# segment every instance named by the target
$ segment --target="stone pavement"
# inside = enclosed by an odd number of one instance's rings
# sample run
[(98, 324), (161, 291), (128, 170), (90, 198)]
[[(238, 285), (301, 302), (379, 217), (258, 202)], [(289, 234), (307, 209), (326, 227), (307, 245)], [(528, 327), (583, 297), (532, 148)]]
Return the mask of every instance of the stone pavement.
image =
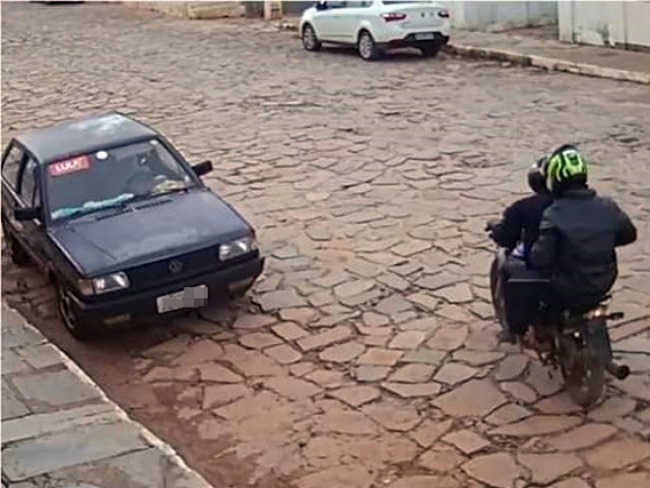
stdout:
[(109, 400), (97, 386), (75, 365), (18, 314), (2, 304), (2, 486), (9, 488), (210, 488), (209, 484), (199, 475), (188, 468), (172, 449), (138, 424), (130, 420), (122, 410)]
[[(3, 8), (3, 134), (84, 113), (115, 109), (130, 112), (161, 129), (192, 162), (212, 159), (216, 170), (205, 180), (256, 225), (269, 268), (249, 298), (180, 318), (167, 325), (120, 334), (96, 344), (79, 344), (68, 338), (56, 316), (49, 287), (38, 273), (3, 262), (3, 289), (6, 299), (59, 344), (124, 408), (172, 445), (215, 486), (270, 488), (402, 488), (491, 487), (622, 488), (646, 485), (650, 466), (650, 323), (648, 319), (650, 283), (650, 98), (646, 86), (503, 66), (498, 62), (476, 62), (444, 55), (430, 61), (402, 52), (377, 63), (365, 63), (345, 49), (306, 53), (296, 39), (258, 22), (195, 22), (153, 15), (115, 5), (87, 5), (68, 9), (4, 3)], [(601, 404), (589, 413), (579, 411), (567, 400), (557, 375), (551, 378), (537, 360), (508, 347), (497, 346), (486, 275), (493, 250), (482, 230), (485, 221), (526, 190), (525, 176), (529, 163), (564, 141), (579, 143), (592, 162), (592, 179), (597, 190), (614, 195), (639, 226), (639, 242), (620, 251), (620, 275), (612, 307), (629, 315), (611, 328), (617, 354), (630, 364), (634, 374), (624, 382), (611, 381)]]

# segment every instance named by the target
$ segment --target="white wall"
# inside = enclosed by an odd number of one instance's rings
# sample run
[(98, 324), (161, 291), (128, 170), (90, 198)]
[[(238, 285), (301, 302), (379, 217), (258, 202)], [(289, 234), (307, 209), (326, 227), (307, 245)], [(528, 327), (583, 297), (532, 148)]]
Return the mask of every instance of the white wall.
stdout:
[(557, 22), (557, 7), (556, 2), (535, 1), (449, 1), (444, 2), (451, 12), (454, 28), (473, 30), (500, 30), (515, 27), (520, 27), (553, 23)]
[(589, 2), (572, 0), (558, 2), (559, 39), (563, 41), (605, 46), (624, 46), (628, 44), (650, 47), (650, 2), (644, 1), (629, 2), (621, 1)]
[(629, 44), (640, 46), (650, 47), (650, 1), (640, 1), (638, 2), (624, 2), (625, 20), (625, 26), (627, 42)]

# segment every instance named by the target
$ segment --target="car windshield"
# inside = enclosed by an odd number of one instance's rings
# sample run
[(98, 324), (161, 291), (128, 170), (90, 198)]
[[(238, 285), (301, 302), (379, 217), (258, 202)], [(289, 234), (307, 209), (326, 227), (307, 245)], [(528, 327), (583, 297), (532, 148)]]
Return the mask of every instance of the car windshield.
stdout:
[(52, 220), (57, 220), (73, 216), (85, 214), (105, 208), (124, 205), (127, 201), (144, 199), (165, 193), (185, 190), (195, 184), (191, 175), (163, 145), (158, 139), (152, 139), (147, 141), (122, 146), (51, 163), (47, 167), (46, 176), (49, 211)]

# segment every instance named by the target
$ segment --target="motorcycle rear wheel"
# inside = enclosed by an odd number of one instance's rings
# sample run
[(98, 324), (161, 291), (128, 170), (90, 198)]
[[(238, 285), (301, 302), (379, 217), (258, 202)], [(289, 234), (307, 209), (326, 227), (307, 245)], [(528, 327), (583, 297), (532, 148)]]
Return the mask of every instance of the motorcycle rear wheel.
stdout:
[(561, 362), (561, 369), (567, 390), (573, 402), (586, 409), (592, 407), (602, 396), (605, 384), (605, 369), (603, 363), (597, 355), (587, 349), (578, 349), (574, 344), (569, 354), (564, 353)]

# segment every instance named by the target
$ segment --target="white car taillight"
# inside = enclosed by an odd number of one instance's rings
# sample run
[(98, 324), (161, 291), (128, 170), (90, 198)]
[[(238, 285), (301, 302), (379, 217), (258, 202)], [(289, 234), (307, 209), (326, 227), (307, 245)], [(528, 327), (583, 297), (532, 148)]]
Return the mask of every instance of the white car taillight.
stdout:
[(408, 16), (404, 13), (385, 13), (381, 15), (383, 19), (387, 22), (402, 21)]

